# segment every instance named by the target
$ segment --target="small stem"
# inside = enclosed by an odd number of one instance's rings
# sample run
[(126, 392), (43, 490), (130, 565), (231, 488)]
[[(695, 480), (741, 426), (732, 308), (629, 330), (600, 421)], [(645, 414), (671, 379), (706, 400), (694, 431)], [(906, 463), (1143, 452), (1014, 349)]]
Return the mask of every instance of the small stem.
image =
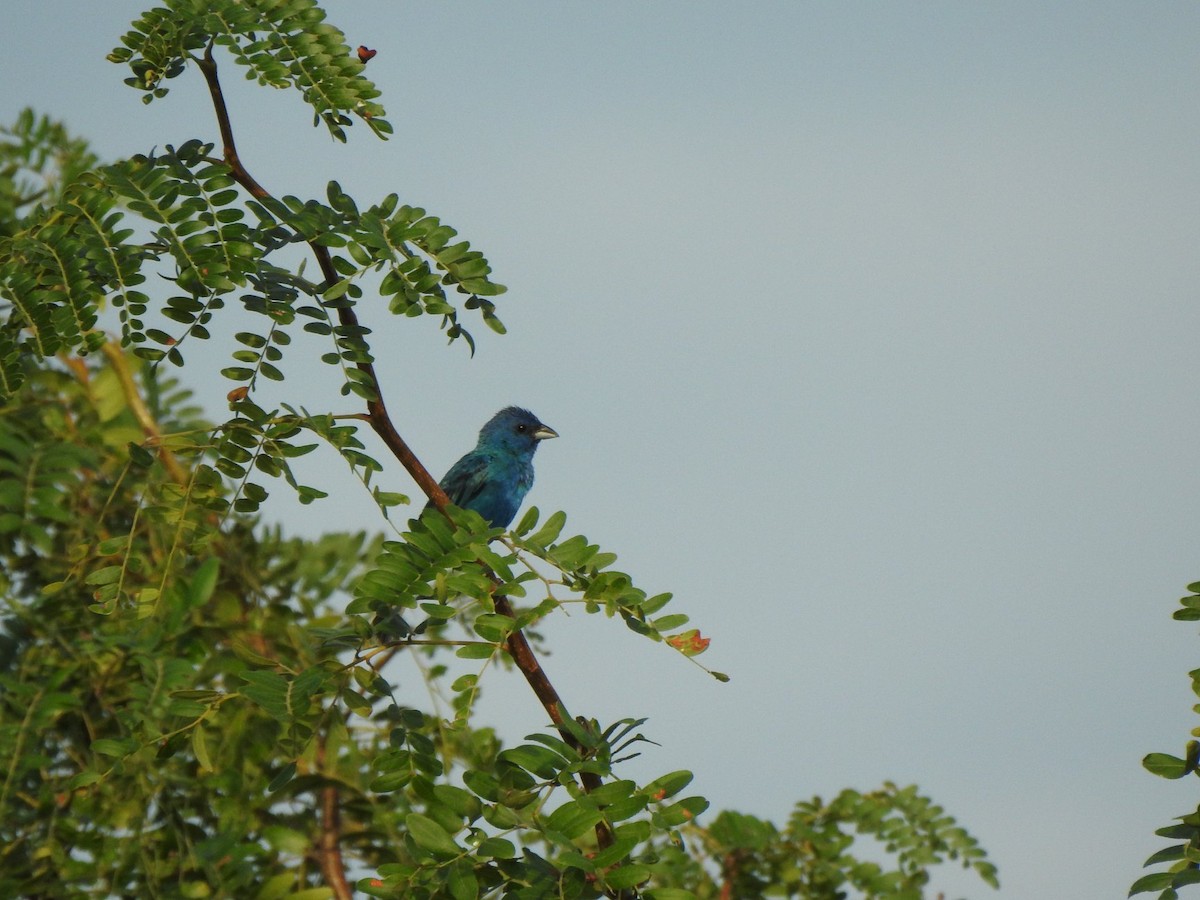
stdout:
[(173, 453), (162, 442), (162, 436), (157, 424), (136, 386), (128, 362), (115, 341), (107, 341), (101, 348), (118, 380), (126, 401), (146, 436), (157, 446), (160, 459), (174, 482), (181, 486), (186, 485), (189, 479)]

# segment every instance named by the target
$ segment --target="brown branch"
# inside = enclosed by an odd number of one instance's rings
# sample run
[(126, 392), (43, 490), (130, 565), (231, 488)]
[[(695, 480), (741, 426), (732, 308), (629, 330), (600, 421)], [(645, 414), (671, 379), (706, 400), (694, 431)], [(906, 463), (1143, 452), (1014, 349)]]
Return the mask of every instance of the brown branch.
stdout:
[[(326, 884), (332, 890), (336, 900), (353, 900), (353, 892), (347, 880), (340, 845), (340, 811), (337, 787), (331, 784), (321, 789), (321, 831), (316, 846), (319, 865)], [(153, 417), (135, 384), (127, 360), (116, 342), (108, 341), (101, 348), (115, 373), (126, 400), (143, 431), (158, 447), (161, 460), (175, 482), (185, 486), (189, 479), (173, 453), (161, 443), (161, 434)], [(316, 758), (317, 772), (324, 774), (326, 753), (325, 734), (319, 737)], [(260, 635), (257, 651), (267, 656), (268, 650)]]
[(742, 855), (741, 851), (733, 851), (723, 856), (721, 860), (721, 868), (722, 884), (720, 889), (719, 900), (736, 900), (734, 893), (741, 866)]
[(269, 192), (259, 184), (249, 173), (239, 159), (232, 130), (231, 121), (218, 78), (216, 61), (213, 56), (213, 42), (209, 41), (203, 58), (196, 61), (206, 81), (213, 103), (222, 139), (224, 159), (236, 180), (254, 196), (261, 199), (270, 197)]
[[(378, 378), (371, 361), (362, 361), (356, 365), (366, 375), (375, 395), (367, 403), (368, 413), (367, 418), (373, 429), (406, 469), (429, 499), (441, 510), (449, 500), (436, 481), (408, 446), (394, 426), (383, 401)], [(231, 170), (231, 176), (253, 196), (260, 199), (271, 199), (272, 195), (248, 171), (238, 155), (228, 111), (219, 81), (217, 67), (210, 43), (203, 57), (197, 63), (207, 82), (222, 139), (224, 160)], [(315, 242), (309, 242), (324, 277), (326, 288), (337, 282), (338, 277), (328, 248)], [(359, 323), (353, 310), (346, 301), (328, 304), (335, 307), (340, 325), (357, 332)]]
[[(450, 501), (438, 483), (412, 451), (394, 426), (383, 399), (380, 383), (372, 361), (360, 361), (356, 365), (365, 376), (374, 396), (367, 401), (367, 421), (436, 508), (443, 511)], [(515, 629), (505, 642), (509, 653), (566, 743), (579, 752), (584, 749), (564, 726), (564, 705), (522, 632)], [(218, 78), (217, 68), (210, 43), (202, 59), (196, 61), (208, 84), (223, 143), (223, 156), (233, 178), (253, 196), (260, 199), (270, 199), (272, 195), (248, 172), (237, 153), (230, 119)], [(324, 277), (326, 289), (339, 281), (328, 247), (311, 240), (310, 246)], [(340, 298), (326, 305), (336, 309), (339, 324), (350, 333), (361, 333), (356, 314), (346, 298)], [(506, 617), (515, 618), (514, 610), (507, 596), (494, 595), (495, 611)], [(596, 826), (597, 842), (601, 849), (610, 846), (613, 840), (611, 832), (603, 822)], [(586, 791), (596, 790), (603, 780), (593, 773), (581, 773), (581, 781)]]
[[(336, 900), (353, 900), (354, 893), (347, 879), (340, 844), (341, 839), (339, 794), (336, 786), (331, 783), (320, 789), (321, 813), (320, 834), (316, 845), (320, 870), (326, 885), (331, 889)], [(316, 762), (318, 772), (325, 776), (326, 760), (326, 739), (323, 732), (318, 739)]]

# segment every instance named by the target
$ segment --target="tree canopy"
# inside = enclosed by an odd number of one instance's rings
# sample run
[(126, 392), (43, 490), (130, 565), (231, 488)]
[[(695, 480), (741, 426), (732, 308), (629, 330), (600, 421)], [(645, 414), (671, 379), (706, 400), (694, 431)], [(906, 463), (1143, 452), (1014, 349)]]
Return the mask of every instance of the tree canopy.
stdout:
[[(0, 134), (0, 547), (4, 626), (0, 641), (0, 893), (13, 896), (244, 897), (614, 897), (922, 897), (935, 864), (956, 859), (994, 887), (996, 871), (973, 838), (917, 788), (892, 785), (801, 801), (782, 826), (733, 811), (711, 814), (682, 769), (641, 784), (622, 776), (621, 764), (651, 737), (639, 718), (599, 723), (558, 695), (535, 652), (537, 623), (567, 607), (622, 620), (632, 633), (694, 660), (697, 674), (725, 678), (698, 663), (709, 642), (665, 593), (649, 594), (615, 566), (616, 555), (566, 530), (566, 514), (529, 509), (510, 532), (490, 527), (477, 514), (453, 508), (392, 420), (374, 366), (373, 331), (432, 315), (450, 342), (471, 348), (478, 323), (502, 334), (500, 285), (485, 257), (436, 216), (393, 195), (361, 203), (332, 181), (322, 199), (271, 194), (240, 155), (219, 79), (224, 66), (239, 66), (262, 85), (298, 90), (318, 125), (343, 142), (356, 129), (386, 139), (392, 132), (377, 87), (364, 75), (372, 52), (352, 49), (313, 0), (171, 0), (136, 19), (111, 55), (147, 102), (164, 100), (175, 77), (202, 78), (221, 134), (221, 147), (195, 139), (102, 164), (65, 126), (28, 111)], [(292, 462), (323, 445), (335, 449), (375, 503), (360, 531), (302, 539), (258, 519), (272, 489), (293, 490), (303, 504), (322, 501), (327, 491), (296, 476)], [(546, 728), (511, 746), (475, 718), (475, 705), (490, 670), (515, 667), (545, 711)], [(210, 365), (198, 348), (215, 333), (233, 333), (238, 349), (219, 371), (230, 383), (228, 417), (197, 409), (176, 370)], [(278, 408), (259, 406), (259, 385), (285, 381), (283, 355), (339, 384), (344, 408), (311, 412), (302, 392)], [(362, 429), (372, 429), (431, 505), (404, 523), (396, 474), (367, 452)], [(398, 653), (416, 657), (429, 691), (400, 690), (386, 666)], [(362, 298), (383, 297), (364, 324)]]

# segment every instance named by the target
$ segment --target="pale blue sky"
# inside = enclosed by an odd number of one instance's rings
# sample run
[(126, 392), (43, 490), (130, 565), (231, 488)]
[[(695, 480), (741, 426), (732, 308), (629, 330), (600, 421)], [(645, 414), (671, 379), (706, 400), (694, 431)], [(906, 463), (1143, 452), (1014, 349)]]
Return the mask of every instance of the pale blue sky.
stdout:
[[(1169, 619), (1187, 582), (1200, 579), (1195, 530), (1200, 267), (1200, 117), (1196, 116), (1200, 7), (1191, 3), (403, 3), (331, 1), (326, 9), (351, 40), (379, 50), (370, 68), (398, 134), (385, 144), (356, 127), (348, 147), (331, 143), (296, 96), (249, 87), (229, 64), (224, 72), (244, 159), (272, 191), (318, 197), (333, 177), (364, 203), (393, 191), (441, 216), (486, 253), (509, 291), (499, 308), (510, 335), (480, 334), (477, 358), (443, 347), (430, 323), (391, 320), (364, 303), (397, 424), (434, 472), (445, 471), (500, 405), (527, 404), (563, 435), (539, 452), (533, 501), (612, 550), (645, 589), (676, 591), (678, 607), (715, 640), (704, 661), (734, 677), (723, 686), (617, 624), (580, 615), (546, 621), (547, 669), (576, 714), (650, 717), (646, 733), (660, 743), (630, 767), (631, 778), (689, 767), (714, 805), (782, 819), (797, 798), (916, 781), (979, 838), (1001, 870), (1000, 893), (950, 869), (935, 882), (951, 893), (1016, 900), (1122, 897), (1160, 841), (1151, 832), (1195, 805), (1194, 784), (1161, 782), (1139, 768), (1147, 751), (1180, 751), (1194, 722), (1187, 671), (1200, 664), (1194, 628)], [(216, 132), (196, 72), (186, 74), (167, 99), (144, 108), (105, 56), (141, 3), (22, 3), (0, 34), (0, 122), (28, 103), (61, 118), (110, 159)], [(342, 499), (300, 511), (282, 495), (274, 513), (300, 531), (373, 525), (368, 507), (347, 481)], [(510, 742), (543, 725), (538, 705), (514, 677), (491, 687), (485, 712)], [(193, 366), (184, 373), (217, 415), (227, 386)], [(289, 396), (315, 408), (300, 379)], [(411, 490), (397, 465), (387, 486)]]

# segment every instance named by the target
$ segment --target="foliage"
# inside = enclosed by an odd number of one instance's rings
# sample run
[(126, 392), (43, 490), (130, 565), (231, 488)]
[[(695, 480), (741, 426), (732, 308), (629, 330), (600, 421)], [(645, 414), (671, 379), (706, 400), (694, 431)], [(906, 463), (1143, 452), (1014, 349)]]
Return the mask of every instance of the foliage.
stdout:
[[(993, 885), (994, 873), (971, 838), (912, 788), (841, 794), (832, 804), (802, 803), (785, 829), (729, 812), (700, 827), (707, 800), (684, 793), (693, 776), (678, 770), (639, 785), (618, 772), (646, 737), (637, 718), (604, 724), (571, 714), (541, 671), (524, 634), (567, 605), (621, 620), (635, 633), (695, 659), (709, 644), (664, 593), (648, 594), (614, 566), (617, 556), (566, 530), (566, 515), (530, 509), (509, 534), (488, 527), (477, 514), (451, 508), (395, 431), (374, 375), (371, 330), (358, 321), (358, 302), (369, 287), (403, 320), (431, 315), (449, 339), (471, 345), (470, 316), (502, 334), (496, 303), (503, 293), (484, 257), (435, 216), (393, 194), (363, 207), (332, 181), (322, 200), (270, 195), (238, 159), (217, 73), (217, 50), (266, 86), (296, 88), (328, 131), (342, 140), (356, 116), (380, 137), (390, 133), (375, 87), (313, 0), (170, 0), (138, 18), (110, 58), (131, 68), (130, 84), (154, 101), (192, 66), (204, 75), (222, 131), (221, 149), (195, 140), (102, 165), (60, 125), (27, 113), (0, 135), (0, 576), (5, 618), (0, 647), (0, 894), (8, 896), (350, 897), (352, 889), (377, 897), (708, 897), (726, 891), (837, 897), (852, 888), (872, 897), (919, 897), (934, 863), (958, 858)], [(390, 539), (364, 532), (300, 540), (256, 519), (273, 480), (288, 485), (303, 504), (322, 500), (325, 490), (299, 482), (292, 461), (315, 451), (336, 454), (363, 482)], [(472, 714), (489, 669), (515, 665), (544, 706), (552, 727), (508, 748)], [(228, 419), (206, 422), (169, 372), (221, 328), (234, 337)], [(301, 402), (263, 409), (259, 386), (285, 381), (284, 354), (297, 365), (326, 364), (349, 408), (311, 413)], [(401, 529), (387, 517), (409, 498), (380, 484), (385, 465), (368, 453), (360, 429), (372, 427), (433, 503)], [(842, 826), (884, 841), (894, 871), (849, 853), (855, 837)], [(411, 684), (386, 667), (399, 654), (417, 661)], [(317, 260), (319, 278), (306, 277), (301, 250)]]
[[(126, 453), (127, 442), (143, 438), (137, 417), (114, 370), (73, 367), (36, 373), (1, 421), (0, 464), (5, 473), (1, 541), (7, 621), (0, 682), (0, 748), (7, 772), (0, 793), (0, 895), (157, 896), (170, 884), (179, 896), (199, 896), (216, 884), (235, 895), (265, 883), (293, 887), (313, 881), (295, 851), (311, 828), (311, 815), (297, 802), (303, 783), (272, 793), (269, 788), (284, 759), (298, 758), (311, 785), (333, 770), (315, 762), (312, 734), (324, 713), (313, 697), (325, 691), (322, 650), (311, 629), (334, 616), (326, 604), (336, 589), (372, 556), (362, 534), (299, 541), (241, 519), (218, 531), (200, 499), (223, 492), (214, 470), (197, 465), (184, 485), (146, 451)], [(272, 705), (277, 681), (289, 685), (287, 716)], [(157, 394), (177, 410), (185, 396), (167, 382)], [(186, 431), (191, 423), (163, 416), (163, 426)], [(346, 729), (330, 728), (335, 741)]]
[(11, 236), (12, 232), (31, 206), (44, 201), (60, 192), (62, 183), (70, 183), (95, 166), (97, 160), (82, 140), (70, 137), (62, 125), (45, 117), (36, 117), (32, 110), (24, 110), (11, 128), (0, 128), (0, 238)]
[[(1130, 895), (1158, 890), (1160, 900), (1177, 900), (1179, 888), (1200, 883), (1200, 805), (1195, 810), (1177, 818), (1177, 823), (1158, 829), (1155, 834), (1177, 842), (1151, 855), (1145, 862), (1144, 866), (1166, 866), (1163, 870), (1143, 876), (1131, 886)], [(1194, 739), (1187, 742), (1182, 758), (1166, 753), (1150, 753), (1143, 759), (1143, 766), (1150, 772), (1164, 778), (1179, 779), (1200, 773), (1200, 742)], [(1172, 615), (1176, 620), (1191, 622), (1200, 621), (1200, 581), (1186, 587), (1192, 593), (1181, 599), (1181, 607)], [(1189, 673), (1193, 692), (1200, 696), (1200, 668)], [(1193, 738), (1200, 737), (1200, 726), (1192, 729)]]
[(125, 83), (145, 92), (143, 100), (148, 103), (167, 94), (166, 81), (183, 73), (191, 54), (211, 43), (222, 47), (261, 84), (279, 88), (295, 87), (313, 109), (316, 123), (324, 123), (334, 137), (344, 141), (351, 114), (359, 116), (381, 137), (391, 133), (381, 106), (374, 101), (380, 93), (363, 74), (365, 64), (352, 56), (341, 32), (325, 21), (325, 14), (313, 0), (167, 0), (163, 6), (146, 11), (121, 39), (122, 45), (109, 56), (112, 61), (129, 64), (133, 74)]
[[(928, 866), (948, 860), (960, 860), (994, 888), (998, 886), (996, 872), (974, 840), (940, 808), (912, 787), (899, 788), (888, 782), (879, 790), (865, 794), (848, 788), (827, 804), (819, 798), (798, 803), (784, 829), (752, 816), (729, 811), (719, 813), (707, 827), (691, 825), (684, 832), (703, 849), (699, 858), (680, 847), (662, 846), (660, 867), (672, 872), (672, 880), (688, 883), (699, 898), (772, 896), (836, 900), (851, 890), (864, 897), (920, 897), (929, 880)], [(856, 835), (870, 835), (895, 856), (895, 868), (888, 870), (878, 863), (854, 853)], [(708, 859), (720, 864), (714, 873), (698, 860)]]

